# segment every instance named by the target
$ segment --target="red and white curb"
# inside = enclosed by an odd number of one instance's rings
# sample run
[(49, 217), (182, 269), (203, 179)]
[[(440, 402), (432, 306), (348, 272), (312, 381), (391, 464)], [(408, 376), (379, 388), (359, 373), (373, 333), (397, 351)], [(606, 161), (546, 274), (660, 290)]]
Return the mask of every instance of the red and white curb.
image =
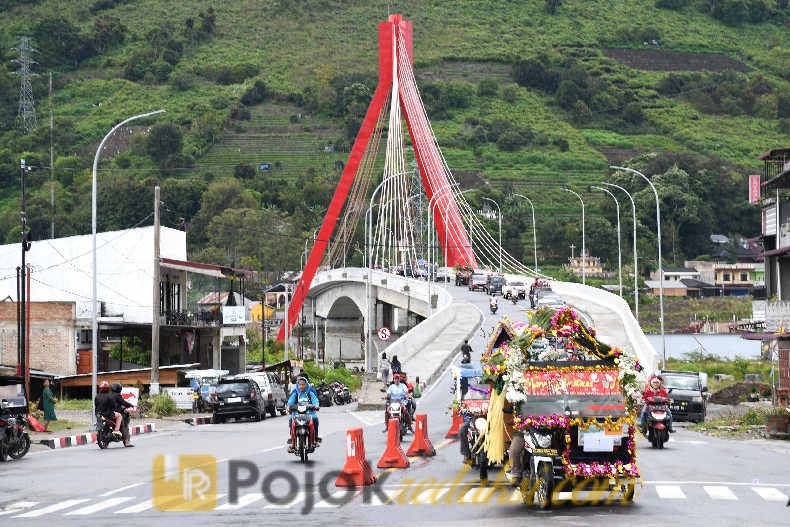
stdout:
[(202, 417), (197, 417), (189, 418), (185, 419), (184, 422), (193, 426), (197, 425), (212, 424), (212, 417), (200, 416)]
[[(98, 435), (94, 432), (56, 438), (44, 439), (40, 440), (39, 443), (53, 449), (65, 448), (74, 446), (78, 446), (95, 443)], [(142, 434), (155, 432), (155, 424), (150, 423), (142, 425), (137, 425), (130, 427), (130, 435), (133, 436)]]

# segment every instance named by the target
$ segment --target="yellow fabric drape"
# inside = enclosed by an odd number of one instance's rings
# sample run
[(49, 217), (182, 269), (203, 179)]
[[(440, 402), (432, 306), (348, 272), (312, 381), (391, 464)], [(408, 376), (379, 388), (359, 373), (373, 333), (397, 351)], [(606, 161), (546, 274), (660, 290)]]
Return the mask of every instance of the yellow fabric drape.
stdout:
[(484, 447), (489, 461), (493, 463), (502, 463), (504, 459), (505, 441), (504, 409), (505, 401), (505, 396), (504, 389), (501, 394), (492, 388), (487, 417), (487, 427), (482, 438)]

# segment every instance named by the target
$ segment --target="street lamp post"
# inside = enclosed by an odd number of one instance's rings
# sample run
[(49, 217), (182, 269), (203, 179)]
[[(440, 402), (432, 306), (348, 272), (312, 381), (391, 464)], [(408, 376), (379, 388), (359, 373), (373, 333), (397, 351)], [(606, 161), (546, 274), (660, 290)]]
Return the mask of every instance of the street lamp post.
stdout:
[(106, 141), (112, 136), (114, 132), (124, 125), (134, 120), (145, 118), (151, 116), (165, 112), (165, 110), (159, 110), (138, 115), (126, 119), (115, 126), (107, 133), (98, 146), (94, 159), (92, 170), (92, 280), (92, 399), (92, 421), (95, 425), (95, 400), (97, 392), (97, 374), (98, 362), (97, 358), (98, 346), (97, 287), (97, 173), (99, 158)]
[(482, 199), (489, 201), (495, 204), (498, 210), (498, 219), (499, 241), (499, 273), (502, 273), (502, 218), (501, 209), (496, 201), (490, 198), (482, 197)]
[(603, 182), (603, 184), (609, 186), (620, 189), (622, 191), (628, 196), (632, 204), (633, 239), (634, 278), (634, 290), (635, 312), (635, 317), (638, 323), (639, 317), (639, 307), (638, 284), (638, 263), (636, 237), (636, 224), (635, 203), (631, 194), (621, 186), (607, 182)]
[[(432, 313), (431, 290), (431, 272), (433, 268), (435, 256), (435, 250), (432, 250), (433, 243), (432, 242), (435, 234), (435, 230), (432, 226), (431, 221), (431, 213), (434, 200), (445, 193), (446, 191), (454, 189), (452, 186), (442, 188), (431, 197), (428, 203), (427, 219), (428, 233), (428, 265), (430, 270), (428, 277), (428, 293), (429, 317)], [(445, 244), (447, 243), (446, 236), (445, 238)]]
[(536, 274), (540, 271), (538, 270), (537, 253), (536, 230), (535, 214), (534, 206), (531, 199), (521, 194), (514, 193), (514, 196), (520, 197), (526, 200), (529, 204), (531, 208), (532, 216), (533, 238), (534, 262), (534, 270)]
[(640, 176), (646, 181), (653, 191), (656, 205), (656, 210), (658, 257), (659, 285), (660, 324), (660, 328), (662, 344), (663, 367), (666, 367), (666, 347), (664, 327), (663, 290), (663, 271), (661, 241), (661, 224), (659, 198), (657, 191), (650, 179), (640, 172), (636, 170), (627, 167), (611, 166), (610, 169), (626, 171)]
[(578, 198), (581, 203), (582, 217), (582, 281), (583, 285), (586, 285), (586, 252), (585, 229), (585, 205), (582, 198), (580, 194), (570, 189), (562, 187), (562, 190), (574, 194)]
[(620, 209), (618, 200), (611, 191), (597, 186), (591, 186), (591, 188), (604, 192), (610, 195), (616, 204), (617, 224), (618, 261), (619, 290), (621, 298), (623, 294), (622, 275), (622, 262), (621, 239)]

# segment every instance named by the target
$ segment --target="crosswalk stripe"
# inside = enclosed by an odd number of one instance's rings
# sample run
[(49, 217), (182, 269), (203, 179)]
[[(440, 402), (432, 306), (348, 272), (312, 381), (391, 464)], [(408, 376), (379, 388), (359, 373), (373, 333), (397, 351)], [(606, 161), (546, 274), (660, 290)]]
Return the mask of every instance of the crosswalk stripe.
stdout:
[(20, 501), (12, 504), (0, 511), (0, 516), (5, 515), (9, 515), (18, 513), (25, 509), (31, 508), (37, 505), (40, 502), (28, 501)]
[(754, 492), (767, 501), (773, 501), (788, 502), (788, 496), (777, 489), (772, 487), (751, 487)]
[(117, 498), (112, 498), (66, 513), (66, 515), (87, 515), (110, 508), (133, 499), (133, 497), (115, 497)]
[(14, 516), (14, 518), (24, 518), (37, 517), (63, 510), (88, 501), (88, 499), (71, 499), (48, 506), (41, 509), (37, 509), (18, 515)]
[(733, 492), (727, 487), (723, 486), (703, 486), (703, 488), (710, 497), (715, 500), (737, 500), (737, 498)]
[(133, 514), (146, 511), (153, 508), (153, 499), (148, 499), (141, 502), (126, 508), (114, 512), (117, 514)]
[(262, 499), (263, 497), (262, 493), (251, 493), (240, 497), (236, 504), (226, 503), (222, 505), (217, 507), (216, 510), (236, 510), (256, 502)]
[(686, 499), (686, 495), (679, 486), (657, 485), (656, 487), (656, 491), (658, 495), (661, 499)]
[(452, 489), (448, 488), (442, 489), (427, 489), (422, 491), (416, 496), (411, 498), (408, 503), (413, 505), (417, 505), (437, 503)]
[(491, 497), (492, 493), (497, 489), (490, 487), (488, 488), (473, 488), (466, 492), (463, 496), (459, 501), (459, 503), (488, 503), (488, 501)]
[(322, 500), (315, 504), (315, 508), (330, 508), (339, 506), (349, 502), (362, 492), (362, 491), (357, 492), (352, 489), (341, 489), (331, 494), (331, 500), (327, 501), (326, 499)]

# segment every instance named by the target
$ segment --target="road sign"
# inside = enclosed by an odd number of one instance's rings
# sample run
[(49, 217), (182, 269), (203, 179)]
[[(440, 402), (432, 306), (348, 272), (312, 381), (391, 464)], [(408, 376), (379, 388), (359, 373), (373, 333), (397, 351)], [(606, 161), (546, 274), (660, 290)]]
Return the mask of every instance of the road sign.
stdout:
[(385, 326), (381, 326), (377, 331), (378, 338), (382, 341), (386, 341), (390, 339), (392, 332), (390, 328)]

